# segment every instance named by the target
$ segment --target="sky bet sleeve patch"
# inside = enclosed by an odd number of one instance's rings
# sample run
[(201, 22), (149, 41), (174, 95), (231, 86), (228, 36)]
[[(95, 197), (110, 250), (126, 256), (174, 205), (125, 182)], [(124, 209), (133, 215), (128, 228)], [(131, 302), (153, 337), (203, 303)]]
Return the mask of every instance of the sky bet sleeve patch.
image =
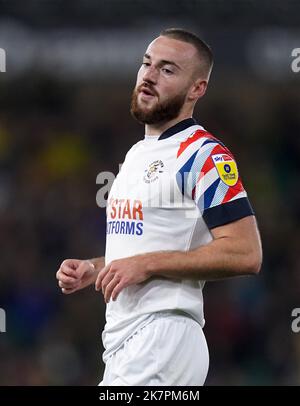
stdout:
[(227, 186), (235, 186), (237, 183), (239, 178), (237, 166), (235, 161), (229, 155), (224, 153), (225, 154), (216, 154), (211, 156), (220, 178)]

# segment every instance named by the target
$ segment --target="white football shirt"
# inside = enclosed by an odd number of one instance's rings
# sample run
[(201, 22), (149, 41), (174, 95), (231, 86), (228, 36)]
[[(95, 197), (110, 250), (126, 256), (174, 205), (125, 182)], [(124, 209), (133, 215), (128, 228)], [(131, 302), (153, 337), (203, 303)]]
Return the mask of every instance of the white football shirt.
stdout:
[[(197, 124), (194, 119), (189, 118), (168, 129), (159, 136), (147, 136), (130, 149), (109, 193), (107, 207), (107, 235), (105, 260), (107, 264), (114, 260), (139, 254), (157, 251), (189, 251), (206, 244), (212, 240), (211, 229), (253, 214), (252, 209), (240, 179), (235, 161), (229, 150), (218, 140)], [(105, 329), (102, 336), (105, 349), (103, 357), (104, 361), (123, 344), (126, 339), (152, 320), (156, 312), (169, 311), (179, 312), (193, 318), (203, 327), (204, 323), (202, 290), (205, 281), (168, 279), (162, 277), (148, 280), (143, 283), (126, 288), (119, 295), (116, 301), (111, 301), (107, 304)]]

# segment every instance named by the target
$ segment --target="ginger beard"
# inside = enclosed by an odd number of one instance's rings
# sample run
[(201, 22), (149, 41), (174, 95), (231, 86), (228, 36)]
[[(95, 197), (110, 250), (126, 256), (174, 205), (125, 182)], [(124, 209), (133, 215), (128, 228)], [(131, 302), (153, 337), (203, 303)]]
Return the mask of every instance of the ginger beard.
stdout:
[(133, 117), (139, 122), (145, 124), (156, 124), (169, 121), (177, 117), (181, 110), (186, 98), (186, 92), (178, 94), (170, 99), (166, 99), (164, 102), (159, 102), (159, 97), (156, 92), (155, 94), (158, 100), (150, 109), (146, 104), (144, 107), (142, 102), (138, 100), (138, 98), (140, 91), (140, 87), (146, 85), (142, 85), (133, 90), (131, 101), (131, 107), (130, 111)]

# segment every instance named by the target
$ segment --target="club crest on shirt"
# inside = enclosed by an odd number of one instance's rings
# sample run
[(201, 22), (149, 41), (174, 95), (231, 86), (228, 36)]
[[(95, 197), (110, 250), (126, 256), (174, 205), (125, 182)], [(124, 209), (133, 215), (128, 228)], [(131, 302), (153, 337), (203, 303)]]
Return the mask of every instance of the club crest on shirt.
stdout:
[(159, 176), (160, 175), (158, 174), (163, 172), (164, 165), (162, 161), (161, 160), (157, 160), (153, 162), (152, 162), (145, 171), (145, 173), (143, 179), (145, 183), (151, 183), (157, 180)]
[(223, 153), (224, 154), (218, 154), (212, 155), (212, 159), (214, 163), (218, 173), (222, 181), (228, 186), (235, 186), (238, 181), (238, 171), (236, 163), (233, 159), (232, 157), (227, 154)]

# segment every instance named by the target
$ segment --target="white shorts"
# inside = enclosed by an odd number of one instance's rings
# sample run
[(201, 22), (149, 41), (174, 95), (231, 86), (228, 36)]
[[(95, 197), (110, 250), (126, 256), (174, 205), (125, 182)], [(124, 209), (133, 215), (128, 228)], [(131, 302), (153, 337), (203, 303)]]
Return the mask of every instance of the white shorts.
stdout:
[(188, 317), (171, 313), (158, 313), (154, 320), (138, 331), (118, 350), (107, 360), (103, 378), (99, 386), (200, 386), (204, 384), (207, 375), (209, 363), (209, 355), (206, 340), (201, 327), (197, 322)]

